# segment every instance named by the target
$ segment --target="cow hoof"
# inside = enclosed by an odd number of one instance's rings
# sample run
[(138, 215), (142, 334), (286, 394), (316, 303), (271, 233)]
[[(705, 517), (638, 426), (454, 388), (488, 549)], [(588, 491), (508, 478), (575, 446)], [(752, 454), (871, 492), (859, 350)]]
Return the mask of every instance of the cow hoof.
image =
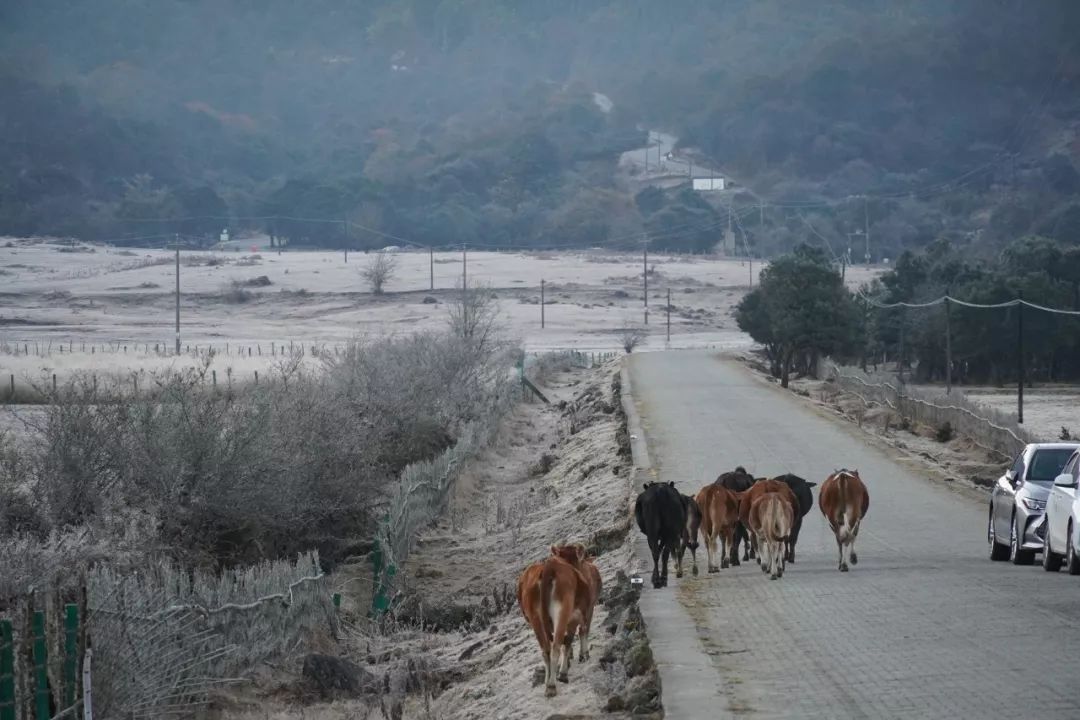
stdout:
[(740, 562), (738, 558), (736, 557), (731, 561), (731, 565), (734, 566), (740, 566)]
[(725, 559), (721, 564), (721, 568), (724, 569), (731, 567), (729, 561)]
[(699, 573), (698, 567), (696, 565), (692, 567), (692, 575), (697, 576)]
[(850, 555), (850, 561), (851, 565), (856, 565), (857, 563), (857, 556), (856, 554), (853, 550)]
[(545, 697), (555, 697), (557, 693), (556, 687), (553, 685), (549, 686), (545, 686)]
[(567, 673), (560, 673), (557, 677), (558, 682), (567, 683), (568, 685), (569, 680), (568, 675)]
[(676, 578), (677, 578), (681, 579), (683, 576), (683, 572), (680, 570), (676, 572)]
[(848, 572), (849, 568), (847, 564), (841, 564), (839, 568), (840, 572)]
[(778, 579), (778, 575), (776, 573), (772, 573), (770, 577), (771, 580), (775, 580)]

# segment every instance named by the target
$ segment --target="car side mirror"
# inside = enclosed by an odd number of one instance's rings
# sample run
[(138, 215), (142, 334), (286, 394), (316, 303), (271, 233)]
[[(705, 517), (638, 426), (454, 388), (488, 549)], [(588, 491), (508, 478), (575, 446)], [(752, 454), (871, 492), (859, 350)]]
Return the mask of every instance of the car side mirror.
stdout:
[(1005, 473), (1005, 477), (1008, 482), (1015, 487), (1016, 484), (1016, 473), (1011, 469)]
[(1074, 487), (1075, 485), (1071, 474), (1061, 474), (1056, 477), (1054, 481), (1054, 486), (1065, 487)]

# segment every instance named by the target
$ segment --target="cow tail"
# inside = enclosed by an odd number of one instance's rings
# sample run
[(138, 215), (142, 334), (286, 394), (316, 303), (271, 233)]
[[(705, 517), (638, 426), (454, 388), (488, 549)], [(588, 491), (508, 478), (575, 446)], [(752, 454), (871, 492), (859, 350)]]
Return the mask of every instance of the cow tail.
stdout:
[(540, 614), (541, 622), (546, 633), (549, 638), (554, 638), (554, 618), (551, 617), (550, 608), (550, 601), (555, 578), (555, 571), (552, 562), (545, 562), (544, 566), (541, 573), (540, 586)]
[(841, 542), (846, 542), (850, 537), (852, 528), (849, 525), (849, 520), (853, 519), (854, 515), (847, 506), (848, 500), (848, 479), (846, 473), (841, 472), (837, 477), (837, 490), (839, 497), (839, 516), (837, 519), (838, 537)]

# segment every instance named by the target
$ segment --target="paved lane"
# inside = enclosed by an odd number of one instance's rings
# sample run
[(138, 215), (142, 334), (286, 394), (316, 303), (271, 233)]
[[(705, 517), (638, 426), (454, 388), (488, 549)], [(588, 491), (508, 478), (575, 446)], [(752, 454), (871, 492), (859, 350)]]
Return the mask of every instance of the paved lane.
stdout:
[(739, 463), (758, 476), (790, 471), (819, 482), (837, 467), (858, 468), (871, 493), (871, 507), (858, 541), (859, 565), (846, 575), (837, 572), (835, 542), (816, 507), (805, 520), (795, 563), (780, 581), (771, 581), (751, 563), (713, 575), (702, 575), (672, 581), (666, 590), (645, 589), (643, 607), (661, 669), (668, 718), (724, 717), (726, 713), (767, 718), (1080, 718), (1080, 579), (987, 560), (986, 506), (924, 479), (859, 438), (855, 431), (819, 414), (785, 392), (754, 379), (739, 366), (702, 351), (635, 354), (630, 361), (633, 397), (642, 421), (652, 463), (663, 480), (674, 480), (689, 493)]

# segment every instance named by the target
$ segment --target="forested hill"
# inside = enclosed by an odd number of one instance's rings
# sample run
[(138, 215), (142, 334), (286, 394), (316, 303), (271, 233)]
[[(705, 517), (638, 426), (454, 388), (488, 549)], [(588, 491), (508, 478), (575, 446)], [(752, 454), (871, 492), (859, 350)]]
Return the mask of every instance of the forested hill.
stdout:
[[(714, 242), (717, 211), (686, 191), (631, 198), (615, 180), (619, 153), (643, 144), (647, 127), (671, 130), (748, 188), (735, 206), (767, 204), (762, 228), (747, 228), (747, 241), (766, 254), (802, 241), (842, 243), (855, 228), (869, 223), (878, 257), (943, 237), (979, 236), (989, 244), (1034, 232), (1080, 242), (1078, 103), (1080, 96), (1080, 6), (1070, 0), (823, 0), (817, 1), (485, 0), (6, 0), (0, 14), (0, 234), (52, 233), (105, 238), (211, 234), (229, 216), (231, 227), (273, 229), (298, 243), (383, 245), (387, 235), (427, 244), (548, 245), (616, 244), (648, 232), (659, 245), (701, 249)], [(269, 216), (323, 219), (324, 223), (248, 219)], [(611, 111), (594, 101), (598, 91), (615, 101)], [(865, 204), (844, 199), (855, 194), (870, 195)]]

